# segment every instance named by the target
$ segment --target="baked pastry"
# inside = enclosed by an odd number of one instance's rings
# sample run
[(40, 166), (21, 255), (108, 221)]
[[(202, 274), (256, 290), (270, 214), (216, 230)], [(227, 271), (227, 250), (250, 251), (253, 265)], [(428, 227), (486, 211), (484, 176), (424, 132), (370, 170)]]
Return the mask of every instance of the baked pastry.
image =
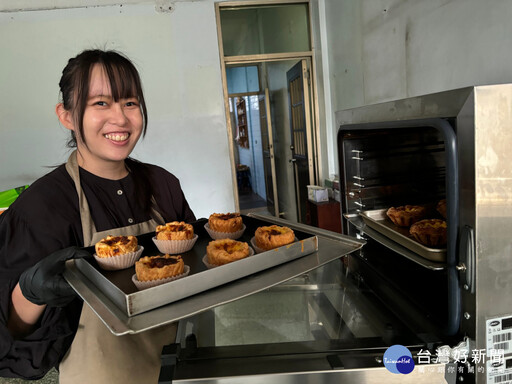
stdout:
[(426, 219), (417, 222), (412, 225), (410, 229), (410, 234), (419, 242), (427, 246), (432, 247), (440, 247), (446, 244), (447, 240), (447, 225), (446, 221), (438, 219)]
[(272, 225), (270, 226), (263, 226), (256, 229), (254, 242), (256, 246), (261, 249), (266, 251), (272, 249), (294, 242), (295, 236), (293, 230), (285, 226)]
[(101, 258), (113, 257), (137, 251), (138, 246), (138, 242), (136, 236), (110, 236), (110, 235), (95, 244), (95, 251), (97, 256)]
[(446, 199), (443, 199), (439, 201), (436, 207), (436, 210), (440, 213), (442, 217), (446, 219), (447, 215), (447, 212)]
[(387, 215), (395, 225), (402, 227), (409, 227), (414, 223), (424, 218), (427, 211), (425, 207), (417, 205), (404, 205), (406, 206), (393, 207), (389, 208), (386, 213)]
[(214, 213), (209, 217), (208, 224), (210, 229), (215, 231), (228, 233), (237, 232), (243, 228), (243, 223), (242, 218), (239, 213), (229, 213), (225, 214), (219, 213)]
[(209, 264), (218, 265), (223, 265), (235, 261), (242, 259), (250, 255), (250, 250), (249, 246), (246, 242), (242, 242), (230, 239), (221, 239), (219, 240), (214, 240), (209, 243), (206, 250), (207, 254), (207, 260)]
[(192, 225), (184, 222), (173, 221), (164, 225), (160, 225), (156, 227), (156, 240), (186, 240), (194, 238), (194, 229)]
[(135, 263), (135, 270), (138, 281), (148, 281), (162, 279), (176, 276), (182, 274), (184, 271), (184, 263), (180, 255), (172, 255), (164, 254), (166, 255), (152, 256), (144, 256)]

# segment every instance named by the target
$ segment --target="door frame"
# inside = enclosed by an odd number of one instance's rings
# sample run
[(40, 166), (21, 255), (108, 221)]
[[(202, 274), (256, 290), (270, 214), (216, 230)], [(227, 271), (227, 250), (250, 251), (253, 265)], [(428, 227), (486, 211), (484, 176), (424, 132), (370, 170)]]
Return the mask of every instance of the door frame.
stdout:
[[(216, 2), (215, 7), (218, 41), (221, 69), (221, 78), (222, 82), (229, 150), (232, 177), (233, 193), (235, 206), (235, 210), (239, 211), (240, 207), (235, 159), (234, 153), (235, 153), (234, 143), (232, 139), (233, 135), (233, 128), (230, 116), (230, 110), (226, 71), (226, 65), (247, 64), (257, 65), (261, 63), (290, 60), (309, 60), (311, 67), (310, 101), (311, 105), (312, 142), (307, 144), (312, 147), (312, 151), (311, 155), (314, 162), (314, 180), (318, 182), (321, 169), (321, 156), (318, 145), (320, 141), (318, 96), (316, 84), (317, 75), (316, 72), (314, 45), (312, 27), (311, 7), (310, 0), (271, 0), (265, 1), (252, 0), (248, 1), (232, 1)], [(282, 53), (247, 55), (233, 56), (225, 57), (222, 42), (222, 32), (220, 22), (220, 9), (226, 7), (235, 7), (258, 6), (281, 4), (299, 4), (304, 2), (308, 5), (309, 27), (309, 34), (311, 50), (307, 51)]]
[[(301, 188), (301, 172), (299, 172), (299, 167), (307, 169), (307, 185), (312, 185), (316, 184), (314, 164), (315, 164), (313, 153), (314, 143), (312, 128), (313, 123), (311, 117), (310, 72), (309, 68), (312, 64), (306, 59), (302, 59), (286, 72), (288, 89), (291, 143), (292, 157), (291, 161), (294, 166), (294, 178), (295, 182), (297, 215), (299, 222), (306, 223), (307, 212), (307, 205), (305, 200), (303, 208), (301, 204), (307, 194), (307, 188)], [(298, 143), (295, 133), (297, 132), (296, 122), (297, 115), (294, 119), (294, 100), (299, 95), (290, 87), (293, 80), (299, 80), (302, 91), (300, 92), (303, 107), (298, 120), (304, 119), (304, 126), (305, 150), (306, 154), (305, 159), (301, 159), (302, 155), (297, 155)]]

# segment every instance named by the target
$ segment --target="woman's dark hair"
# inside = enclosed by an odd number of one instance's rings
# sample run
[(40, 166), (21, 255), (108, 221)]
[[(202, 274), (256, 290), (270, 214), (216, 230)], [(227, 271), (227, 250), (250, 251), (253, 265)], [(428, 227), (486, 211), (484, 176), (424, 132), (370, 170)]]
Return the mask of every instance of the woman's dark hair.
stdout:
[[(143, 117), (143, 137), (147, 129), (147, 110), (145, 102), (139, 73), (131, 61), (120, 53), (112, 50), (106, 51), (96, 49), (94, 50), (85, 50), (75, 57), (70, 59), (63, 71), (59, 84), (63, 105), (65, 109), (71, 112), (81, 140), (87, 146), (83, 130), (83, 118), (87, 102), (89, 91), (90, 75), (95, 64), (102, 66), (109, 81), (113, 99), (117, 101), (123, 98), (138, 97)], [(135, 191), (137, 200), (141, 202), (146, 213), (150, 213), (151, 204), (152, 188), (147, 175), (147, 170), (144, 164), (134, 159), (128, 158), (126, 164), (134, 178), (136, 187)], [(77, 146), (75, 131), (71, 131), (71, 137), (67, 145), (72, 148)]]
[[(101, 65), (105, 71), (110, 84), (113, 99), (117, 101), (122, 98), (129, 98), (134, 96), (138, 98), (143, 116), (143, 137), (147, 129), (147, 111), (140, 78), (137, 70), (131, 61), (120, 53), (112, 50), (107, 51), (97, 50), (86, 50), (75, 57), (70, 59), (63, 71), (59, 84), (63, 105), (65, 109), (71, 112), (78, 130), (78, 133), (86, 146), (83, 128), (83, 118), (89, 92), (90, 75), (95, 64)], [(71, 138), (68, 142), (68, 147), (76, 147), (76, 133), (71, 130)]]

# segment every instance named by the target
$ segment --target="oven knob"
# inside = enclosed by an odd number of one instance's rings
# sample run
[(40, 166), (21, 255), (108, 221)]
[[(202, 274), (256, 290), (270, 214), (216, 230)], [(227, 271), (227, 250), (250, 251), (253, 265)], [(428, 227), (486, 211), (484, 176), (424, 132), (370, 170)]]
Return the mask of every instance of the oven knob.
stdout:
[(467, 312), (464, 313), (464, 317), (467, 321), (468, 320), (471, 318), (471, 315)]

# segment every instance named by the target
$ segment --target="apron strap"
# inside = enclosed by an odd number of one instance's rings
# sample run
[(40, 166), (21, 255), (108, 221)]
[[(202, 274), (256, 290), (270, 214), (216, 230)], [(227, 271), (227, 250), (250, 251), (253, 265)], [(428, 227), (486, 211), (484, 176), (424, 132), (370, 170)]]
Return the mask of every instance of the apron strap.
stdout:
[(165, 220), (156, 208), (157, 204), (153, 196), (151, 198), (151, 219), (145, 222), (135, 224), (123, 227), (110, 229), (106, 231), (98, 232), (92, 219), (88, 203), (80, 182), (79, 168), (77, 160), (77, 152), (75, 149), (69, 157), (65, 166), (67, 171), (73, 179), (79, 200), (79, 206), (83, 235), (83, 243), (84, 247), (92, 246), (108, 235), (116, 236), (125, 235), (131, 235), (135, 236), (153, 231), (155, 230), (157, 225), (161, 225), (165, 224)]
[(74, 150), (69, 157), (65, 167), (68, 172), (75, 183), (75, 187), (77, 191), (79, 202), (79, 208), (81, 220), (83, 235), (83, 242), (85, 247), (93, 245), (92, 242), (93, 235), (96, 231), (95, 225), (91, 217), (89, 208), (88, 203), (80, 183), (79, 168), (77, 160), (77, 150)]

